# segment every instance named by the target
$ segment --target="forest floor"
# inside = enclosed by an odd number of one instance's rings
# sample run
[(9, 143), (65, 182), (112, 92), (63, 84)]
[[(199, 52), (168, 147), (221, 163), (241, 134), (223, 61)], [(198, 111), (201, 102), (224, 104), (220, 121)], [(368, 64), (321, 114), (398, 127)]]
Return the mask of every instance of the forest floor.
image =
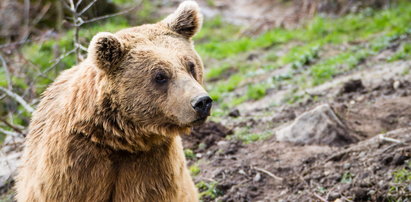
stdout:
[[(206, 87), (214, 101), (212, 114), (208, 122), (194, 129), (190, 135), (182, 136), (190, 171), (200, 192), (203, 201), (411, 201), (411, 26), (411, 3), (403, 3), (398, 6), (381, 11), (368, 10), (333, 19), (318, 16), (309, 21), (306, 26), (294, 29), (272, 28), (257, 35), (251, 35), (243, 27), (227, 23), (224, 16), (216, 16), (205, 21), (202, 31), (194, 38), (197, 50), (204, 60)], [(354, 140), (349, 142), (344, 139), (336, 139), (331, 142), (322, 141), (312, 142), (284, 141), (279, 137), (278, 132), (298, 120), (301, 115), (325, 104), (329, 105), (344, 126), (346, 135)], [(70, 46), (71, 31), (63, 37), (36, 44), (29, 44), (23, 48), (22, 55), (38, 66), (49, 66), (54, 46)], [(85, 32), (84, 38), (90, 37), (97, 31), (110, 31), (128, 26), (121, 20)], [(13, 194), (10, 183), (0, 187), (0, 201), (10, 201)], [(75, 57), (70, 56), (62, 60), (62, 66), (72, 66)], [(35, 90), (41, 92), (45, 85)], [(51, 78), (57, 72), (49, 72)]]
[[(218, 34), (209, 37), (200, 35), (198, 42), (198, 50), (205, 60), (206, 68), (206, 84), (215, 103), (211, 120), (203, 126), (195, 128), (191, 135), (183, 137), (190, 169), (200, 190), (203, 201), (407, 201), (411, 200), (411, 107), (411, 75), (410, 46), (411, 38), (409, 25), (399, 23), (404, 16), (395, 17), (398, 7), (391, 10), (351, 15), (334, 20), (316, 18), (305, 28), (289, 31), (275, 29), (256, 37), (238, 36), (237, 41), (221, 40)], [(346, 127), (347, 136), (353, 136), (355, 141), (348, 143), (336, 140), (330, 144), (280, 141), (277, 132), (291, 124), (302, 114), (327, 103)], [(205, 29), (219, 29), (221, 33), (236, 30), (217, 19), (210, 27), (206, 24)], [(270, 43), (258, 42), (262, 38)], [(400, 27), (403, 31), (393, 31)]]

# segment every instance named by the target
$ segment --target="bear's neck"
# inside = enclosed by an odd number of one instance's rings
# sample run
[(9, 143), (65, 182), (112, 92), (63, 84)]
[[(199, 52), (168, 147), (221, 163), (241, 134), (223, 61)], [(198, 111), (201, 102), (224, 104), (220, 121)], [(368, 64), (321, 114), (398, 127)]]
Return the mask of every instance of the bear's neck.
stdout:
[(69, 126), (70, 134), (84, 136), (94, 143), (116, 150), (123, 150), (129, 152), (148, 151), (155, 147), (165, 144), (179, 134), (173, 134), (173, 131), (167, 131), (171, 134), (167, 136), (153, 133), (154, 130), (143, 127), (122, 115), (118, 106), (109, 94), (115, 90), (111, 88), (104, 73), (95, 68), (82, 66), (82, 69), (76, 69), (78, 77), (72, 77), (72, 91), (67, 110), (69, 118)]

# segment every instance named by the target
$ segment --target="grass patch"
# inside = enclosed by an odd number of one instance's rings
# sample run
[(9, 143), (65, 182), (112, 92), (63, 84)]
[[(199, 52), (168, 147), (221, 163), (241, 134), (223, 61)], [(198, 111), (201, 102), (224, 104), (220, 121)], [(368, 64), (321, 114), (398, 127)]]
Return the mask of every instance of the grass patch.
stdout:
[(193, 164), (193, 165), (189, 167), (190, 174), (193, 176), (194, 176), (198, 175), (201, 171), (198, 165), (197, 164)]
[(184, 153), (186, 158), (189, 159), (194, 159), (195, 157), (195, 153), (190, 149), (184, 149)]
[(233, 135), (228, 138), (234, 138), (240, 140), (246, 144), (261, 140), (264, 140), (273, 135), (272, 134), (271, 132), (267, 131), (260, 133), (252, 133), (247, 129), (241, 129)]
[(216, 66), (208, 69), (208, 70), (205, 77), (208, 80), (214, 79), (219, 77), (220, 76), (225, 72), (230, 69), (231, 65), (227, 64), (221, 64), (223, 65)]
[(407, 59), (411, 58), (411, 43), (406, 43), (402, 45), (388, 60), (389, 62), (393, 62), (394, 61)]
[(259, 100), (260, 99), (266, 95), (266, 91), (268, 87), (267, 85), (263, 84), (259, 83), (261, 84), (256, 83), (258, 84), (249, 85), (247, 91), (247, 99)]
[(196, 186), (199, 190), (199, 198), (202, 199), (206, 199), (211, 200), (215, 199), (219, 196), (222, 195), (222, 192), (217, 189), (217, 182), (212, 182), (208, 183), (203, 181), (200, 181), (200, 182), (196, 184)]
[[(244, 52), (258, 48), (264, 48), (288, 42), (294, 40), (305, 42), (312, 42), (320, 45), (330, 43), (337, 44), (355, 41), (360, 41), (372, 39), (375, 34), (380, 33), (384, 33), (390, 35), (397, 35), (406, 32), (410, 27), (409, 23), (411, 20), (411, 3), (400, 2), (399, 6), (381, 11), (377, 11), (367, 9), (358, 14), (351, 14), (340, 18), (334, 19), (318, 16), (313, 19), (306, 27), (298, 29), (289, 30), (278, 28), (271, 30), (256, 37), (244, 37), (238, 38), (230, 36), (224, 37), (224, 39), (232, 39), (229, 41), (224, 40), (216, 41), (212, 41), (197, 46), (197, 50), (201, 55), (218, 59), (229, 57), (239, 53)], [(224, 22), (225, 26), (228, 24)]]
[(393, 177), (392, 182), (393, 185), (391, 185), (388, 193), (388, 197), (389, 201), (403, 201), (410, 198), (410, 194), (408, 186), (410, 186), (411, 182), (411, 162), (409, 159), (407, 162), (406, 160), (406, 165), (404, 168), (396, 170), (392, 174)]
[(244, 78), (245, 77), (240, 74), (234, 74), (236, 75), (232, 75), (227, 81), (218, 83), (217, 85), (213, 87), (209, 93), (210, 97), (215, 101), (218, 101), (221, 97), (223, 93), (230, 92), (234, 90), (240, 83)]

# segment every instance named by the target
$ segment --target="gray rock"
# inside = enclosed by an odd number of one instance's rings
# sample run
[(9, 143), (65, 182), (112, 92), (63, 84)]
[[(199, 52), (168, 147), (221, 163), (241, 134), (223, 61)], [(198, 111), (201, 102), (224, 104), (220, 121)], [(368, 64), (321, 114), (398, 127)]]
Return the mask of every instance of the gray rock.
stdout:
[(315, 144), (335, 146), (342, 146), (358, 141), (356, 137), (352, 136), (352, 135), (348, 129), (344, 124), (337, 116), (332, 109), (329, 104), (324, 104), (317, 107), (310, 111), (304, 113), (298, 117), (296, 119), (293, 123), (281, 129), (276, 132), (276, 136), (279, 141), (284, 141), (305, 144)]

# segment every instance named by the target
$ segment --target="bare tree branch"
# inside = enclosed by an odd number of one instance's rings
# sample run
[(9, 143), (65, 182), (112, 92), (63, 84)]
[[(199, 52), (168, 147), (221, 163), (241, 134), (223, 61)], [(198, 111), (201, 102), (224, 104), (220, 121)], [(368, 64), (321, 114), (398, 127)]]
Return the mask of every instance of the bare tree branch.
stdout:
[(2, 128), (0, 128), (0, 133), (2, 133), (8, 136), (19, 137), (23, 136), (22, 134), (11, 131), (8, 131)]
[(76, 11), (82, 2), (82, 0), (78, 0), (75, 6)]
[(11, 79), (10, 72), (8, 68), (7, 64), (5, 60), (2, 56), (3, 55), (0, 55), (0, 59), (5, 70), (5, 75), (7, 80), (8, 88), (10, 91), (12, 88), (12, 84)]
[(86, 12), (93, 4), (94, 6), (94, 3), (98, 0), (94, 0), (91, 2), (77, 14), (77, 16), (81, 16), (81, 15), (85, 13), (83, 12)]
[(47, 73), (55, 67), (56, 67), (56, 65), (60, 63), (64, 58), (73, 53), (76, 52), (77, 47), (75, 47), (75, 48), (67, 52), (54, 60), (54, 63), (52, 65), (42, 72), (41, 73), (41, 74), (36, 77), (36, 78), (42, 74), (43, 74), (43, 75)]
[(134, 6), (128, 9), (112, 14), (101, 16), (87, 20), (84, 21), (81, 25), (105, 19), (112, 17), (118, 16), (119, 15), (123, 15), (133, 10), (138, 8), (141, 4), (142, 1), (138, 1), (140, 2), (138, 3)]
[(17, 126), (12, 124), (5, 119), (4, 118), (0, 118), (0, 121), (4, 123), (4, 124), (12, 129), (18, 133), (23, 134), (23, 128)]
[(10, 97), (12, 98), (22, 105), (26, 110), (27, 111), (31, 113), (35, 110), (22, 98), (22, 97), (11, 91), (2, 87), (0, 87), (0, 91), (2, 91)]

